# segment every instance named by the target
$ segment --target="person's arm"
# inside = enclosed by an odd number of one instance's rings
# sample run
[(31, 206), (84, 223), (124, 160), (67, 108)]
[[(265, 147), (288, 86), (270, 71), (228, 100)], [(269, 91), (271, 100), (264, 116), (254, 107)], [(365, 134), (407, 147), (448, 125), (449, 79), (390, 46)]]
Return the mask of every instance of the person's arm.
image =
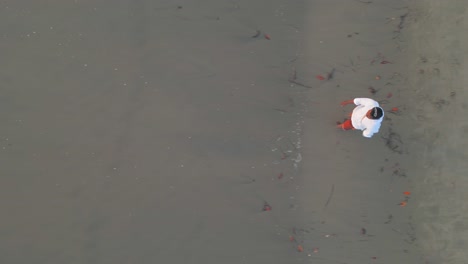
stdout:
[(379, 106), (378, 102), (372, 99), (368, 98), (355, 98), (354, 100), (354, 104), (357, 105), (376, 106)]
[(362, 121), (367, 123), (366, 127), (363, 131), (363, 136), (367, 138), (371, 138), (374, 134), (379, 132), (381, 124), (382, 123), (378, 122), (376, 124), (375, 120), (374, 122), (370, 124), (364, 120), (365, 121)]
[(374, 133), (370, 130), (369, 129), (365, 129), (363, 132), (363, 136), (367, 138), (371, 138), (372, 137)]
[(340, 105), (343, 106), (350, 104), (354, 104), (354, 99), (350, 99), (352, 100), (346, 100), (341, 102)]

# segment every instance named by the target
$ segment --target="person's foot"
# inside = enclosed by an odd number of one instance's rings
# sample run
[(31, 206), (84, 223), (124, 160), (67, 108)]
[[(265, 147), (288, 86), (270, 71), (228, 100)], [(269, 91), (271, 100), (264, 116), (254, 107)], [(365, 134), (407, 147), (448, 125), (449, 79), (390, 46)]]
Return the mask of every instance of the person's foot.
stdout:
[(335, 126), (339, 129), (340, 129), (344, 130), (343, 125), (344, 124), (338, 121), (336, 123), (337, 125)]

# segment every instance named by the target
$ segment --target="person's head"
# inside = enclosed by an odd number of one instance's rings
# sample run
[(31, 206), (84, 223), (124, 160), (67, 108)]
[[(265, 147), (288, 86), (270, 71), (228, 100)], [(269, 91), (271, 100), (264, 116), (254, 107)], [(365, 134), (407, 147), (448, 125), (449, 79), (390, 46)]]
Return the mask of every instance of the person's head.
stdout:
[(383, 116), (383, 109), (379, 107), (374, 107), (368, 111), (366, 116), (370, 119), (378, 120), (379, 119)]

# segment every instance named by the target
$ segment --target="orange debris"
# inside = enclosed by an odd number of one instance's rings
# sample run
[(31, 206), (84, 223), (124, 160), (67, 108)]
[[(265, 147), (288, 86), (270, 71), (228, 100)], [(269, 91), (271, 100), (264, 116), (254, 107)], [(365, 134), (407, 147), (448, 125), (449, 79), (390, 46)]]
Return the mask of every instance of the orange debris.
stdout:
[(303, 252), (303, 247), (300, 245), (298, 245), (297, 248), (298, 252)]

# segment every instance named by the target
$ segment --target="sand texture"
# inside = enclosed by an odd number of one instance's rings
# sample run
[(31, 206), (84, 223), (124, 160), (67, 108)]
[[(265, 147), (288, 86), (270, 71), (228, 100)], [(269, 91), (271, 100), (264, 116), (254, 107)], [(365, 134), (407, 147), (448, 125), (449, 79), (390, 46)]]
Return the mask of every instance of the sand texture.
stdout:
[[(0, 2), (0, 110), (0, 211), (0, 264), (38, 263), (97, 264), (139, 263), (212, 264), (306, 263), (355, 264), (369, 263), (460, 264), (467, 263), (468, 212), (466, 138), (468, 129), (465, 81), (466, 28), (466, 3), (461, 0), (394, 0), (295, 0), (179, 0), (110, 0), (30, 1), (9, 0)], [(370, 139), (363, 138), (360, 131), (340, 131), (335, 125), (352, 111), (352, 106), (340, 107), (340, 101), (365, 96), (379, 101), (387, 113), (380, 132)]]

